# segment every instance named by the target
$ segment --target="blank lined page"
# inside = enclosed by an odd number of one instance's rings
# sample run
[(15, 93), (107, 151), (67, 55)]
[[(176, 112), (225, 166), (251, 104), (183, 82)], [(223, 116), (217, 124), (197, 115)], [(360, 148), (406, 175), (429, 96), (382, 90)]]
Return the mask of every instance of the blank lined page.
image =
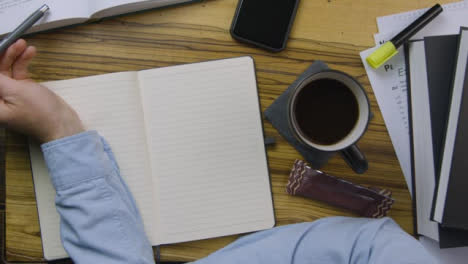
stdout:
[(139, 73), (140, 86), (146, 122), (154, 187), (159, 195), (159, 235), (163, 244), (194, 240), (247, 232), (270, 228), (274, 226), (274, 217), (266, 156), (253, 60), (249, 57), (236, 58), (143, 71)]
[[(88, 129), (97, 130), (109, 143), (115, 155), (120, 168), (121, 175), (125, 180), (131, 191), (136, 201), (143, 218), (147, 234), (153, 233), (153, 224), (155, 220), (152, 215), (154, 203), (152, 184), (142, 110), (136, 73), (132, 72), (119, 73), (68, 80), (44, 83), (48, 87), (57, 93), (75, 109)], [(36, 147), (32, 155), (33, 173), (39, 210), (40, 225), (43, 238), (48, 237), (49, 239), (44, 241), (44, 251), (61, 246), (59, 232), (59, 219), (53, 202), (55, 194), (42, 160), (42, 154)]]

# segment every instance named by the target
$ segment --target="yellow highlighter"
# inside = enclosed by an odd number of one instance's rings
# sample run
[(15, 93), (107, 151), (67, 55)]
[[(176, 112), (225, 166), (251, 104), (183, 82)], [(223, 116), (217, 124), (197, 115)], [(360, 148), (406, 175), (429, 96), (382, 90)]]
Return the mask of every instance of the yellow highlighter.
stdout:
[(408, 40), (420, 30), (437, 16), (443, 11), (443, 9), (440, 4), (436, 4), (408, 26), (401, 32), (390, 40), (386, 42), (382, 45), (370, 55), (365, 59), (372, 67), (376, 69), (398, 53), (397, 49), (406, 41)]

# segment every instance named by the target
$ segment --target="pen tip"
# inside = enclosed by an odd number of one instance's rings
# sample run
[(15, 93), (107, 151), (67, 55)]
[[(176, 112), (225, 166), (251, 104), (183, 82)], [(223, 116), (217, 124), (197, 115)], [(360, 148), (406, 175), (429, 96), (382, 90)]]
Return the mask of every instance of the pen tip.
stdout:
[(48, 11), (49, 10), (49, 6), (45, 4), (40, 8), (40, 11), (44, 13)]

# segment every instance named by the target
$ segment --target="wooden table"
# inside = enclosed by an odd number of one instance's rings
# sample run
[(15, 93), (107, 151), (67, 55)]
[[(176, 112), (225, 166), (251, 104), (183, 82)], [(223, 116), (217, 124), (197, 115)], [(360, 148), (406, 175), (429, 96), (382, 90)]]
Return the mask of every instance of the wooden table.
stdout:
[[(276, 54), (249, 47), (234, 41), (229, 34), (229, 27), (237, 4), (237, 0), (207, 0), (200, 3), (124, 16), (90, 24), (56, 30), (27, 37), (29, 43), (36, 46), (40, 52), (30, 68), (36, 81), (58, 80), (120, 71), (139, 70), (250, 54), (255, 59), (262, 110), (269, 106), (314, 60), (323, 60), (332, 68), (343, 71), (357, 78), (365, 87), (368, 93), (375, 116), (359, 145), (367, 156), (370, 163), (369, 171), (363, 175), (356, 175), (339, 156), (333, 158), (322, 170), (360, 184), (390, 188), (397, 202), (389, 214), (409, 233), (413, 235), (413, 219), (410, 196), (378, 106), (359, 56), (359, 52), (373, 45), (372, 34), (377, 32), (375, 17), (429, 6), (437, 2), (433, 0), (408, 1), (404, 0), (302, 0), (298, 12), (287, 49)], [(7, 261), (36, 262), (43, 261), (39, 226), (25, 137), (12, 133), (6, 133), (6, 208), (5, 257)], [(268, 122), (264, 122), (266, 135), (277, 139), (277, 145), (268, 149), (273, 195), (277, 224), (281, 225), (314, 220), (325, 216), (351, 215), (344, 211), (319, 202), (289, 196), (284, 192), (288, 174), (294, 160), (301, 157), (278, 133)], [(231, 236), (162, 247), (161, 252), (163, 260), (189, 261), (203, 257), (235, 240), (237, 236)], [(0, 186), (0, 199), (3, 192)]]

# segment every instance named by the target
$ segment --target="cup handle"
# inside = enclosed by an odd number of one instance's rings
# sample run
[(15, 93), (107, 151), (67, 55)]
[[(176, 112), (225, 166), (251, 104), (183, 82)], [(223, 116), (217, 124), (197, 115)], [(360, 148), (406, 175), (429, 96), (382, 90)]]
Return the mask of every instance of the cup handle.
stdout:
[(343, 158), (347, 163), (356, 173), (361, 174), (367, 171), (368, 167), (368, 162), (366, 158), (362, 152), (360, 150), (357, 145), (353, 145), (339, 152), (341, 154)]

